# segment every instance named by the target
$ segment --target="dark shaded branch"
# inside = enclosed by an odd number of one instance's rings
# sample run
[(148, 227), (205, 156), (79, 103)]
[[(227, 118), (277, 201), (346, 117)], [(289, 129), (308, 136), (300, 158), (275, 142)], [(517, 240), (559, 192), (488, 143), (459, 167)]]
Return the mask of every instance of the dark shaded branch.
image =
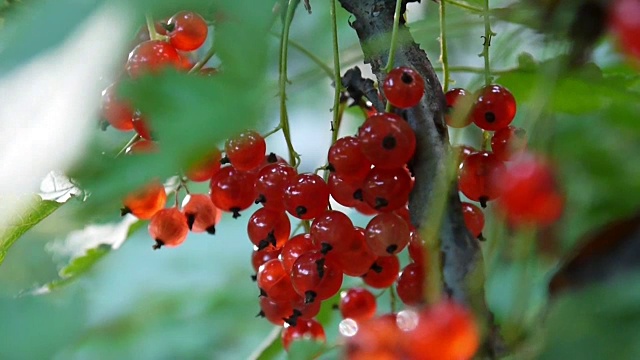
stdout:
[[(401, 18), (398, 30), (398, 43), (394, 66), (409, 66), (418, 71), (424, 79), (426, 87), (424, 97), (416, 107), (400, 112), (416, 132), (417, 140), (417, 147), (412, 166), (416, 180), (409, 204), (412, 222), (418, 227), (422, 225), (428, 210), (433, 210), (434, 203), (444, 195), (438, 189), (447, 189), (446, 203), (439, 234), (441, 239), (441, 250), (443, 254), (443, 277), (445, 289), (456, 301), (472, 307), (480, 323), (489, 333), (489, 342), (485, 354), (491, 354), (498, 350), (500, 342), (492, 326), (491, 315), (486, 306), (484, 296), (484, 287), (483, 262), (478, 243), (468, 231), (462, 215), (457, 183), (454, 176), (448, 176), (450, 156), (450, 148), (447, 129), (444, 119), (445, 100), (441, 85), (427, 55), (415, 42)], [(385, 77), (384, 68), (387, 61), (394, 16), (395, 0), (340, 0), (341, 5), (356, 18), (351, 24), (358, 34), (366, 63), (370, 64), (380, 84)], [(402, 8), (403, 13), (406, 8), (406, 1)]]

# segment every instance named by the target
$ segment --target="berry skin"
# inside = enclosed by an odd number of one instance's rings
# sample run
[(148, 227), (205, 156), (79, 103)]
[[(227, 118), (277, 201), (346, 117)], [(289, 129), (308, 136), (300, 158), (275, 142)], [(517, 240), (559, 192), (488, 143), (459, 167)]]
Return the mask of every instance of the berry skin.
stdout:
[(424, 81), (418, 72), (408, 67), (399, 67), (390, 71), (387, 75), (382, 85), (383, 91), (387, 99), (394, 107), (401, 108), (410, 108), (418, 104), (423, 96), (425, 87)]
[(330, 252), (327, 256), (332, 258), (336, 263), (338, 267), (345, 275), (352, 276), (361, 276), (369, 271), (369, 270), (377, 258), (366, 243), (365, 238), (365, 230), (359, 227), (354, 227), (355, 231), (353, 232), (354, 238), (353, 240), (349, 242), (351, 244), (349, 250), (344, 252)]
[(245, 172), (241, 172), (231, 166), (221, 168), (211, 179), (210, 187), (211, 191), (210, 193), (213, 204), (221, 210), (233, 213), (233, 217), (236, 218), (240, 216), (239, 212), (249, 207), (254, 203), (255, 195), (253, 184), (255, 183), (255, 175)]
[(492, 153), (482, 151), (470, 155), (462, 162), (459, 175), (459, 188), (469, 199), (480, 202), (482, 207), (486, 207), (486, 202), (498, 198), (501, 191), (501, 182), (503, 182), (503, 176), (506, 169), (505, 165)]
[(395, 255), (404, 249), (408, 244), (410, 240), (410, 230), (405, 220), (394, 213), (382, 213), (377, 215), (369, 221), (365, 231), (365, 237), (367, 244), (374, 254), (381, 256)]
[(293, 312), (292, 302), (287, 300), (283, 301), (277, 301), (269, 297), (265, 296), (260, 296), (259, 299), (260, 308), (260, 312), (258, 316), (264, 317), (270, 322), (278, 326), (283, 326), (285, 322), (284, 319), (288, 318)]
[(394, 255), (390, 256), (382, 256), (377, 259), (366, 274), (363, 277), (364, 283), (374, 288), (383, 289), (392, 285), (397, 278), (400, 270), (400, 264), (397, 256)]
[(132, 120), (133, 128), (143, 139), (148, 140), (153, 140), (152, 136), (145, 119), (142, 115), (140, 111), (136, 111), (133, 115)]
[(188, 227), (192, 232), (199, 233), (206, 232), (210, 234), (215, 234), (215, 225), (220, 221), (221, 213), (213, 204), (209, 196), (202, 194), (192, 194), (186, 196), (183, 200), (182, 204), (183, 212), (187, 220)]
[(313, 251), (300, 255), (293, 265), (291, 273), (291, 280), (297, 293), (305, 297), (305, 303), (310, 303), (319, 300), (325, 300), (337, 293), (342, 285), (343, 275), (332, 258), (326, 256), (319, 251)]
[[(269, 247), (261, 250), (259, 250), (255, 246), (252, 255), (251, 260), (254, 271), (257, 273), (259, 269), (262, 265), (270, 260), (274, 259), (278, 259), (282, 249)], [(289, 270), (286, 271), (289, 272)]]
[(467, 202), (462, 202), (462, 211), (464, 219), (465, 224), (469, 231), (474, 237), (481, 238), (482, 236), (482, 231), (484, 227), (485, 221), (484, 215), (481, 209), (475, 205)]
[(523, 155), (513, 161), (508, 168), (501, 184), (504, 198), (501, 198), (497, 205), (499, 210), (503, 213), (509, 223), (516, 225), (532, 224), (542, 226), (549, 225), (558, 220), (562, 214), (565, 200), (558, 190), (553, 170), (545, 161), (530, 155)]
[(425, 249), (424, 243), (421, 238), (418, 232), (414, 230), (411, 233), (411, 239), (408, 246), (408, 250), (410, 258), (413, 262), (419, 265), (424, 267), (427, 253)]
[(155, 142), (147, 140), (139, 140), (134, 143), (125, 149), (125, 154), (129, 155), (144, 154), (156, 153), (158, 150), (158, 146)]
[(248, 235), (253, 244), (257, 246), (259, 250), (269, 247), (281, 248), (289, 238), (291, 227), (289, 219), (284, 211), (275, 211), (264, 208), (260, 208), (250, 218), (247, 227)]
[(334, 173), (330, 173), (328, 179), (328, 184), (331, 196), (335, 201), (344, 206), (349, 207), (355, 207), (359, 204), (363, 204), (362, 195), (362, 180), (358, 182), (351, 182)]
[(128, 213), (132, 214), (141, 220), (146, 220), (151, 218), (160, 210), (165, 206), (167, 197), (164, 186), (158, 181), (154, 181), (140, 189), (126, 196), (123, 202), (124, 206), (122, 210), (122, 216)]
[(404, 166), (412, 157), (415, 151), (416, 143), (415, 133), (406, 121), (397, 115), (390, 113), (383, 113), (369, 117), (359, 129), (358, 136), (362, 151), (372, 164), (380, 168), (398, 168)]
[(266, 208), (281, 211), (285, 211), (284, 202), (284, 193), (286, 188), (296, 175), (296, 170), (292, 167), (283, 163), (275, 163), (264, 166), (258, 173), (258, 177), (255, 183), (255, 192), (258, 193), (256, 202), (261, 204)]
[(471, 113), (471, 117), (476, 125), (482, 129), (492, 131), (499, 130), (508, 126), (514, 119), (516, 112), (516, 102), (512, 94), (505, 88), (499, 85), (487, 85), (479, 90), (475, 104)]
[(499, 159), (503, 161), (508, 161), (515, 156), (521, 153), (525, 150), (527, 143), (527, 137), (525, 129), (509, 126), (495, 132), (492, 137), (491, 142), (492, 151), (496, 156)]
[(263, 137), (258, 133), (252, 130), (247, 130), (236, 137), (228, 140), (225, 145), (225, 149), (226, 155), (230, 163), (237, 169), (241, 171), (250, 171), (255, 169), (263, 163), (266, 150), (266, 143)]
[(345, 355), (345, 359), (350, 360), (363, 360), (376, 359), (385, 360), (408, 359), (403, 352), (406, 346), (405, 334), (397, 327), (395, 314), (387, 314), (358, 324), (356, 333), (346, 338)]
[(371, 163), (364, 154), (361, 147), (359, 138), (351, 136), (347, 136), (337, 140), (330, 148), (328, 152), (328, 163), (335, 174), (348, 181), (358, 182), (362, 180), (367, 174), (371, 168)]
[(405, 168), (383, 169), (375, 167), (370, 171), (362, 186), (363, 200), (370, 206), (376, 210), (382, 212), (390, 212), (406, 206), (412, 185), (412, 181), (408, 172)]
[(464, 160), (470, 155), (473, 153), (477, 152), (477, 150), (470, 146), (464, 145), (460, 145), (452, 148), (453, 153), (456, 161), (457, 161), (458, 167), (459, 168)]
[(351, 246), (351, 242), (355, 240), (354, 227), (352, 222), (348, 216), (343, 213), (338, 211), (330, 210), (315, 218), (310, 229), (310, 234), (313, 241), (316, 246), (320, 247), (325, 254), (330, 251), (337, 252), (348, 252)]
[(287, 211), (295, 217), (304, 220), (312, 219), (322, 214), (327, 208), (329, 204), (329, 190), (328, 186), (321, 177), (315, 174), (308, 173), (297, 175), (285, 190), (284, 197), (284, 204)]
[(285, 242), (279, 257), (280, 258), (287, 273), (291, 273), (292, 268), (294, 263), (302, 254), (313, 251), (319, 251), (320, 247), (315, 245), (313, 242), (310, 234), (298, 234)]
[(294, 326), (286, 325), (282, 333), (281, 337), (284, 348), (288, 351), (292, 342), (301, 339), (309, 339), (317, 341), (326, 342), (326, 338), (324, 330), (321, 324), (315, 320), (311, 319), (307, 319), (296, 322), (298, 323)]
[(640, 60), (640, 22), (637, 21), (640, 17), (640, 3), (636, 0), (616, 0), (611, 6), (610, 11), (609, 24), (611, 29), (617, 37), (618, 41), (625, 53)]
[(297, 294), (296, 294), (289, 276), (279, 259), (272, 259), (263, 264), (258, 270), (257, 279), (257, 284), (262, 291), (267, 296), (277, 301), (290, 301), (296, 298)]
[(126, 66), (126, 70), (133, 79), (145, 73), (149, 72), (153, 73), (159, 71), (165, 67), (170, 66), (180, 69), (182, 60), (176, 49), (167, 42), (156, 40), (150, 40), (141, 43), (134, 48), (130, 53)]
[(117, 95), (117, 83), (113, 83), (106, 88), (102, 93), (102, 115), (109, 124), (116, 129), (122, 131), (131, 131), (134, 127), (133, 121), (134, 115), (134, 111), (130, 104), (126, 100), (120, 99)]
[(402, 272), (396, 281), (396, 289), (398, 296), (404, 304), (411, 306), (416, 306), (424, 303), (424, 281), (425, 271), (423, 267), (416, 263), (409, 263), (402, 271)]
[(166, 27), (172, 29), (168, 34), (170, 42), (176, 49), (183, 51), (190, 51), (195, 50), (201, 47), (207, 38), (208, 28), (206, 21), (198, 14), (190, 11), (180, 11), (170, 18)]
[(350, 318), (358, 322), (372, 318), (375, 314), (376, 310), (376, 298), (371, 292), (363, 288), (352, 288), (348, 290), (341, 292), (340, 298), (339, 309), (343, 318)]
[(152, 249), (158, 249), (163, 246), (174, 247), (183, 243), (188, 235), (188, 228), (186, 219), (183, 213), (176, 208), (160, 209), (151, 219), (148, 228), (150, 235), (156, 242)]
[(218, 149), (214, 149), (203, 157), (190, 166), (188, 170), (186, 171), (186, 175), (191, 181), (198, 182), (210, 181), (215, 174), (220, 170), (221, 166), (220, 161), (222, 157), (220, 152)]
[(473, 121), (469, 115), (472, 104), (471, 97), (464, 88), (455, 88), (448, 91), (445, 95), (447, 106), (445, 116), (445, 120), (448, 126), (455, 128), (463, 128), (469, 125)]

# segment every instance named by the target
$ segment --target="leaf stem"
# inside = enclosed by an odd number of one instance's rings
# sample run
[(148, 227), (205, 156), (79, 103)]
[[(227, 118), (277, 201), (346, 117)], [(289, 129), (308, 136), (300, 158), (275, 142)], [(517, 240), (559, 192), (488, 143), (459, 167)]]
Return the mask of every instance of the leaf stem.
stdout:
[(334, 71), (333, 75), (334, 83), (334, 99), (332, 111), (333, 111), (332, 134), (332, 145), (337, 139), (342, 115), (342, 111), (340, 111), (340, 101), (342, 89), (339, 48), (337, 23), (336, 4), (336, 0), (330, 0), (331, 7), (330, 12), (332, 23), (332, 35), (333, 55)]
[(168, 37), (158, 34), (155, 28), (155, 23), (152, 16), (148, 14), (144, 17), (146, 18), (146, 23), (149, 34), (150, 41), (151, 40), (166, 40), (167, 38)]
[(121, 149), (115, 156), (114, 158), (116, 158), (120, 156), (121, 154), (125, 152), (128, 147), (132, 145), (136, 142), (142, 138), (137, 134), (135, 134)]
[(207, 63), (215, 54), (216, 50), (214, 44), (212, 44), (212, 45), (203, 58), (198, 61), (189, 71), (188, 73), (193, 73), (202, 69)]
[(484, 10), (481, 8), (471, 5), (467, 3), (454, 0), (443, 0), (440, 2), (446, 2), (457, 7), (476, 13), (482, 13)]
[(391, 41), (388, 59), (384, 70), (386, 73), (390, 72), (393, 68), (395, 56), (397, 45), (397, 41), (399, 20), (402, 15), (401, 10), (402, 0), (396, 0), (396, 4), (393, 22), (393, 25), (391, 37)]
[(442, 65), (443, 79), (443, 87), (445, 93), (449, 90), (450, 76), (448, 62), (447, 40), (446, 37), (446, 10), (445, 1), (440, 1), (439, 11), (440, 29), (440, 48), (441, 52), (440, 61)]
[[(326, 73), (329, 78), (333, 78), (335, 72), (328, 66), (317, 56), (311, 52), (299, 43), (293, 40), (289, 39), (289, 45), (299, 51), (313, 62), (325, 73)], [(279, 37), (280, 35), (272, 32), (271, 34)]]

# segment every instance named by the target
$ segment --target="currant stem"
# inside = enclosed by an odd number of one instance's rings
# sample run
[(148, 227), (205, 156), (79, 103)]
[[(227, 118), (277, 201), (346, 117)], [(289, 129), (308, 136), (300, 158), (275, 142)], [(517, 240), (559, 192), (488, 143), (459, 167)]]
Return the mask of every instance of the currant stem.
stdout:
[[(317, 56), (296, 41), (289, 39), (288, 41), (290, 46), (294, 48), (310, 59), (313, 62), (325, 73), (326, 73), (329, 78), (333, 78), (335, 72), (328, 66)], [(275, 36), (280, 37), (280, 34), (272, 32), (270, 33)]]
[(384, 70), (387, 74), (393, 69), (394, 62), (397, 45), (398, 27), (400, 17), (402, 16), (401, 11), (402, 0), (396, 0), (395, 12), (394, 15), (393, 24), (389, 54), (386, 66), (385, 66)]
[[(485, 86), (492, 84), (492, 79), (490, 63), (490, 54), (489, 50), (491, 43), (492, 37), (496, 34), (491, 30), (491, 26), (489, 13), (490, 9), (489, 4), (489, 0), (484, 0), (484, 8), (483, 15), (484, 23), (483, 50), (480, 56), (482, 56), (484, 60), (484, 80)], [(489, 149), (491, 135), (487, 130), (483, 130), (483, 136), (482, 149), (485, 150)]]
[(281, 130), (282, 128), (282, 126), (280, 124), (268, 132), (262, 135), (262, 137), (266, 139), (268, 137)]
[(116, 158), (120, 156), (121, 154), (125, 152), (128, 147), (132, 145), (136, 142), (140, 140), (142, 138), (137, 134), (135, 134), (121, 149), (115, 156), (114, 158)]
[(193, 73), (202, 69), (207, 63), (215, 54), (216, 51), (215, 44), (212, 44), (211, 48), (209, 49), (202, 59), (201, 59), (190, 69), (188, 73)]
[(396, 294), (392, 284), (392, 286), (389, 287), (390, 303), (391, 312), (394, 313), (396, 313), (397, 307), (397, 299)]
[(300, 160), (299, 154), (295, 150), (292, 143), (291, 135), (286, 103), (287, 68), (288, 48), (288, 42), (290, 27), (295, 9), (296, 0), (289, 0), (281, 37), (280, 54), (279, 94), (280, 98), (280, 127), (282, 128), (284, 137), (288, 148), (289, 156), (289, 162), (293, 168), (297, 168), (299, 164)]
[(332, 111), (333, 111), (333, 122), (332, 127), (333, 131), (332, 138), (332, 145), (337, 139), (341, 120), (340, 101), (342, 89), (342, 81), (341, 77), (339, 48), (337, 22), (336, 5), (336, 0), (330, 0), (330, 12), (332, 23), (332, 34), (333, 54), (334, 72), (333, 76), (334, 84), (334, 99)]
[(442, 2), (446, 2), (457, 7), (459, 7), (475, 13), (482, 13), (484, 10), (481, 8), (470, 5), (467, 3), (461, 2), (454, 0), (442, 0)]
[(449, 89), (450, 77), (448, 62), (448, 58), (446, 32), (446, 18), (445, 20), (446, 10), (445, 1), (440, 1), (439, 9), (440, 31), (440, 48), (441, 52), (440, 61), (442, 63), (443, 81), (443, 88), (446, 93)]
[(146, 17), (146, 23), (149, 34), (150, 40), (166, 40), (167, 38), (168, 37), (158, 34), (155, 28), (155, 23), (151, 15), (148, 14), (144, 17)]

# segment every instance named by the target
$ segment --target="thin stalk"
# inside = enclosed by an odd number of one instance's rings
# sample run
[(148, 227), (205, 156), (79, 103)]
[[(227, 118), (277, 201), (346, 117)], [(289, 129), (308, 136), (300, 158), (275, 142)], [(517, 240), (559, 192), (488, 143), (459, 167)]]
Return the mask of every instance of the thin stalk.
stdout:
[(146, 17), (146, 24), (148, 29), (150, 40), (166, 40), (167, 37), (159, 34), (157, 32), (155, 29), (155, 23), (152, 17), (152, 16), (147, 14), (145, 17)]
[(280, 123), (287, 146), (289, 155), (289, 162), (295, 169), (299, 165), (300, 157), (293, 147), (288, 116), (286, 102), (286, 86), (288, 81), (287, 76), (288, 46), (288, 42), (290, 27), (295, 10), (295, 0), (289, 0), (281, 37), (280, 56), (279, 90), (280, 102)]
[(334, 99), (332, 111), (333, 111), (332, 134), (332, 145), (337, 139), (342, 114), (340, 110), (340, 102), (342, 87), (340, 64), (339, 48), (337, 23), (336, 4), (336, 0), (330, 0), (330, 12), (332, 20), (332, 36), (333, 54), (334, 72), (333, 76), (334, 82)]
[(443, 88), (446, 93), (449, 89), (450, 77), (448, 62), (447, 42), (446, 35), (446, 10), (445, 1), (440, 1), (439, 9), (440, 35), (440, 48), (441, 52), (440, 61), (442, 65), (443, 79)]
[[(490, 53), (489, 49), (491, 44), (492, 37), (496, 34), (492, 32), (489, 13), (490, 9), (489, 4), (489, 0), (484, 0), (483, 18), (484, 22), (483, 50), (480, 55), (484, 60), (484, 83), (486, 87), (492, 83), (492, 79), (490, 61)], [(482, 149), (486, 151), (489, 147), (490, 141), (490, 136), (489, 131), (483, 130), (483, 136)]]
[(121, 149), (115, 156), (116, 159), (118, 157), (125, 152), (128, 147), (132, 145), (136, 142), (142, 138), (137, 134), (135, 134)]
[(387, 63), (384, 69), (386, 73), (390, 72), (393, 68), (393, 67), (397, 45), (397, 41), (399, 20), (401, 15), (401, 10), (402, 0), (396, 0), (396, 4), (392, 31), (390, 48)]
[(277, 126), (268, 132), (262, 135), (262, 137), (266, 139), (268, 137), (281, 130), (283, 128), (279, 125)]
[(212, 44), (211, 48), (209, 49), (202, 59), (197, 62), (189, 71), (189, 73), (192, 73), (198, 71), (203, 68), (206, 64), (215, 54), (216, 50), (214, 45)]
[(442, 2), (446, 2), (457, 7), (476, 13), (482, 13), (484, 10), (481, 8), (471, 5), (470, 4), (454, 0), (442, 0)]
[(387, 289), (389, 289), (390, 301), (390, 306), (392, 314), (397, 312), (397, 299), (396, 294), (392, 285)]
[[(329, 78), (333, 78), (335, 72), (328, 66), (318, 57), (296, 41), (289, 39), (289, 45), (299, 51), (313, 62), (325, 73), (326, 73)], [(281, 35), (271, 32), (272, 35), (279, 37)]]

